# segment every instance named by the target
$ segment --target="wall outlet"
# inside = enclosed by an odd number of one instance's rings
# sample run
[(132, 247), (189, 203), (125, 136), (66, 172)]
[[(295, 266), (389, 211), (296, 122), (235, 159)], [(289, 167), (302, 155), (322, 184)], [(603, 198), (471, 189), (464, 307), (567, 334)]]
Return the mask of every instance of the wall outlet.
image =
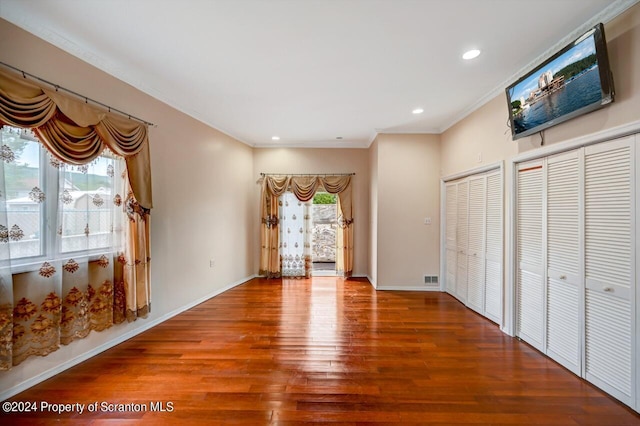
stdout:
[(432, 221), (431, 217), (425, 217), (424, 222), (425, 225), (431, 225)]
[(210, 259), (209, 265), (211, 269), (212, 268), (215, 266), (215, 261), (214, 259)]

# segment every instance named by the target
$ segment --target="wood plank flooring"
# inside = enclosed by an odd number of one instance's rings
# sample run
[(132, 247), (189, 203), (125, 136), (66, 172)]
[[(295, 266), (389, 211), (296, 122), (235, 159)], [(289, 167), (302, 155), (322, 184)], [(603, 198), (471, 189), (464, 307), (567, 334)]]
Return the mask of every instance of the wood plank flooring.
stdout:
[[(640, 416), (523, 343), (502, 333), (496, 325), (472, 312), (446, 293), (376, 291), (365, 281), (321, 277), (307, 280), (251, 280), (12, 398), (11, 401), (46, 401), (52, 403), (101, 403), (95, 412), (53, 414), (0, 415), (2, 424), (47, 424), (58, 419), (63, 424), (143, 423), (148, 424), (295, 424), (313, 422), (332, 422), (346, 424), (469, 424), (640, 425)], [(136, 406), (102, 405), (107, 404), (140, 404)], [(104, 411), (121, 408), (129, 411)]]

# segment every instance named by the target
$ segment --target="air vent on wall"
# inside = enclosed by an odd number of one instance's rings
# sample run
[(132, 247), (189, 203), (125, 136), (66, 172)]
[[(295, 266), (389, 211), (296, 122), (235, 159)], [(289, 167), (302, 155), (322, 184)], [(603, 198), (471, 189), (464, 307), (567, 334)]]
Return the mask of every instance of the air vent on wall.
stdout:
[(431, 286), (438, 286), (438, 277), (437, 275), (433, 276), (425, 275), (424, 278), (424, 284)]

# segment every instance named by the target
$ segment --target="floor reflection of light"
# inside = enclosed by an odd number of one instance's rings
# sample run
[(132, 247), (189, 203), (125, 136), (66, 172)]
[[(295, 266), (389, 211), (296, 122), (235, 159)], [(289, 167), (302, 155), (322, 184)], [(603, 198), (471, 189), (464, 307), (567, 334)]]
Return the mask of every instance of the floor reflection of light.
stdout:
[[(279, 329), (279, 338), (280, 344), (285, 344), (286, 353), (283, 357), (290, 358), (286, 362), (297, 362), (299, 371), (310, 373), (328, 373), (338, 368), (346, 344), (343, 332), (343, 321), (341, 317), (343, 302), (343, 294), (342, 283), (334, 278), (315, 277), (310, 280), (283, 280), (281, 314)], [(300, 291), (301, 286), (305, 286), (305, 291)]]
[(306, 334), (306, 356), (303, 365), (303, 370), (329, 373), (335, 369), (342, 353), (343, 344), (341, 340), (340, 328), (342, 324), (338, 322), (338, 303), (342, 303), (338, 296), (338, 288), (342, 286), (336, 279), (312, 278), (310, 285), (310, 299), (308, 308), (310, 312), (308, 327)]

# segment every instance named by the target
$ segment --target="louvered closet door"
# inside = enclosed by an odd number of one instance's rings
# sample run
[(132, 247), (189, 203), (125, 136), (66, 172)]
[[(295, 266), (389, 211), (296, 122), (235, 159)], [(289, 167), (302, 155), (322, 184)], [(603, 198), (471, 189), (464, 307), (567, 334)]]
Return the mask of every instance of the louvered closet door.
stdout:
[(542, 161), (521, 163), (518, 168), (517, 179), (516, 229), (517, 247), (517, 335), (524, 340), (540, 350), (543, 350), (544, 334), (544, 302), (543, 227), (544, 223), (543, 214), (544, 203), (543, 198), (544, 179)]
[(581, 183), (582, 181), (580, 167), (582, 151), (574, 151), (547, 158), (547, 259), (546, 354), (576, 374), (581, 376), (582, 332), (581, 326), (582, 318), (582, 251), (583, 243), (581, 239), (582, 219)]
[(457, 264), (456, 277), (456, 297), (463, 302), (466, 302), (467, 286), (467, 260), (468, 238), (468, 181), (464, 180), (458, 183), (457, 196), (457, 219), (456, 238), (458, 251), (456, 260)]
[(635, 398), (633, 371), (635, 336), (633, 299), (635, 282), (634, 220), (635, 216), (634, 199), (634, 150), (632, 137), (585, 148), (585, 283), (586, 287), (585, 314), (586, 339), (585, 378), (629, 405)]
[(502, 217), (502, 182), (501, 171), (487, 173), (486, 226), (485, 236), (486, 241), (485, 262), (485, 316), (499, 324), (501, 323), (502, 317), (502, 248), (503, 244), (502, 233), (503, 224)]
[(457, 226), (457, 182), (446, 183), (446, 210), (445, 214), (446, 226), (445, 230), (446, 268), (446, 291), (454, 296), (456, 292), (457, 254), (457, 242), (456, 238)]
[(468, 237), (468, 256), (467, 279), (467, 297), (466, 304), (474, 310), (484, 315), (484, 279), (485, 225), (486, 181), (486, 176), (469, 177)]

